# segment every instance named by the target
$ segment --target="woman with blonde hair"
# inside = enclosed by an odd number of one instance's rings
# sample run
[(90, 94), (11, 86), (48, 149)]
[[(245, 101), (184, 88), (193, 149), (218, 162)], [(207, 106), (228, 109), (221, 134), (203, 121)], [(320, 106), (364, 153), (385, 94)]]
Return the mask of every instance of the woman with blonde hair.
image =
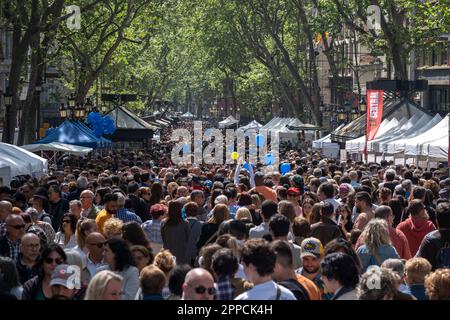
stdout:
[(162, 294), (165, 300), (166, 299), (170, 296), (170, 291), (168, 285), (168, 281), (173, 270), (176, 266), (177, 264), (176, 257), (172, 255), (173, 254), (169, 250), (166, 250), (159, 252), (155, 257), (152, 265), (158, 267), (165, 275), (166, 279), (166, 283), (162, 291)]
[(90, 281), (86, 292), (85, 300), (122, 300), (122, 283), (123, 277), (111, 271), (107, 270), (103, 270), (98, 272)]
[(75, 235), (77, 244), (72, 250), (78, 252), (83, 259), (85, 258), (88, 252), (88, 250), (86, 246), (86, 239), (89, 234), (93, 232), (97, 232), (98, 231), (98, 227), (96, 222), (92, 219), (82, 219), (77, 222)]
[(166, 201), (168, 201), (176, 199), (176, 193), (179, 186), (176, 182), (169, 182), (167, 186), (167, 191), (168, 195), (165, 198)]
[(392, 258), (398, 259), (400, 258), (396, 250), (392, 245), (390, 238), (387, 222), (383, 219), (374, 218), (366, 226), (361, 236), (364, 238), (364, 244), (358, 248), (356, 252), (361, 261), (363, 271), (365, 271), (368, 267), (373, 265), (380, 266), (386, 260)]
[(249, 209), (245, 207), (242, 207), (237, 210), (235, 218), (237, 220), (245, 220), (245, 222), (252, 222), (252, 218), (251, 213)]
[(203, 246), (214, 242), (217, 238), (219, 231), (219, 227), (222, 222), (229, 219), (229, 210), (227, 205), (223, 204), (216, 204), (212, 211), (212, 216), (207, 223), (203, 225), (200, 237), (197, 243), (197, 249), (200, 250)]

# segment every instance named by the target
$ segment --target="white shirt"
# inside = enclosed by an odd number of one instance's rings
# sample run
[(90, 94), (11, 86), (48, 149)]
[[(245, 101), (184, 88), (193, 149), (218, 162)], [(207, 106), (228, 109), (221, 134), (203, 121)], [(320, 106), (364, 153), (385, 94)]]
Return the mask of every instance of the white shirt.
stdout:
[(243, 279), (248, 280), (245, 274), (243, 265), (240, 262), (238, 265), (238, 270), (236, 274), (235, 273), (235, 278), (239, 278)]
[(72, 234), (66, 245), (65, 242), (65, 236), (63, 232), (57, 232), (55, 238), (54, 242), (64, 249), (71, 249), (77, 246), (76, 239), (74, 234)]
[(261, 284), (256, 285), (251, 289), (241, 294), (234, 299), (237, 300), (276, 300), (277, 290), (277, 285), (281, 292), (279, 300), (296, 300), (294, 294), (289, 290), (283, 286), (279, 285), (272, 281), (268, 281)]
[(269, 225), (267, 222), (263, 222), (258, 226), (256, 226), (250, 229), (249, 232), (249, 239), (257, 238), (261, 238), (265, 235), (270, 233), (269, 230)]

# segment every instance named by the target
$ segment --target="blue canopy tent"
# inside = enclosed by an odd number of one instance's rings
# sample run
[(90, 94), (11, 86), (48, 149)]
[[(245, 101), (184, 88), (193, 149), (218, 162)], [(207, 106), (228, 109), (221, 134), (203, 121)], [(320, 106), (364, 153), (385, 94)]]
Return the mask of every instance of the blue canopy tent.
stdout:
[(79, 121), (70, 120), (66, 120), (57, 128), (56, 128), (48, 135), (42, 139), (33, 143), (47, 144), (45, 143), (57, 142), (82, 146), (93, 148), (103, 148), (111, 146), (111, 141), (102, 137), (97, 137), (93, 134), (92, 130)]
[(73, 123), (77, 126), (84, 132), (93, 136), (94, 138), (99, 139), (100, 143), (99, 148), (106, 148), (111, 147), (112, 143), (111, 140), (107, 139), (103, 137), (99, 137), (95, 136), (92, 130), (83, 123), (79, 121), (73, 121)]

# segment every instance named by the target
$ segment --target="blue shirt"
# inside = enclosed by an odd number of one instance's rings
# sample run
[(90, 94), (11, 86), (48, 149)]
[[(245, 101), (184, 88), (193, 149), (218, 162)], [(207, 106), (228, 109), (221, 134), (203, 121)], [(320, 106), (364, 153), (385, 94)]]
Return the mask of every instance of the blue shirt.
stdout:
[(370, 253), (369, 249), (365, 244), (359, 247), (356, 252), (360, 259), (363, 269), (364, 273), (369, 266), (374, 265), (380, 266), (384, 261), (390, 258), (400, 259), (400, 258), (395, 248), (391, 245), (386, 244), (381, 246), (377, 247), (377, 252), (378, 256), (381, 261), (378, 261), (376, 257)]
[(125, 223), (130, 221), (134, 221), (139, 223), (140, 225), (142, 222), (141, 218), (134, 213), (130, 211), (125, 208), (122, 208), (118, 210), (115, 216), (115, 218), (122, 220)]
[(426, 294), (425, 288), (424, 284), (414, 284), (410, 286), (406, 286), (405, 290), (400, 290), (404, 293), (412, 295), (417, 299), (420, 300), (429, 300), (428, 296)]

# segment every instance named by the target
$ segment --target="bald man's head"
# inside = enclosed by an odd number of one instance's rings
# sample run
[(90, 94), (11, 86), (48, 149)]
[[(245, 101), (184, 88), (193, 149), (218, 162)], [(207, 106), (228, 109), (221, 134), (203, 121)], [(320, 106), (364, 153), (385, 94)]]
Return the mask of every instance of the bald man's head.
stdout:
[(1, 222), (5, 221), (6, 217), (12, 213), (12, 204), (8, 201), (0, 201), (0, 222)]
[(101, 260), (104, 252), (106, 239), (105, 238), (101, 233), (97, 232), (91, 232), (86, 238), (86, 247), (89, 251), (89, 253), (90, 257), (99, 260)]
[(20, 250), (22, 254), (22, 259), (29, 263), (34, 262), (36, 262), (39, 256), (41, 246), (40, 239), (36, 234), (32, 233), (26, 233), (22, 236), (20, 246)]
[(185, 280), (182, 287), (183, 289), (183, 300), (213, 300), (215, 292), (214, 283), (214, 279), (212, 275), (206, 270), (201, 268), (196, 268), (189, 271), (186, 275)]

